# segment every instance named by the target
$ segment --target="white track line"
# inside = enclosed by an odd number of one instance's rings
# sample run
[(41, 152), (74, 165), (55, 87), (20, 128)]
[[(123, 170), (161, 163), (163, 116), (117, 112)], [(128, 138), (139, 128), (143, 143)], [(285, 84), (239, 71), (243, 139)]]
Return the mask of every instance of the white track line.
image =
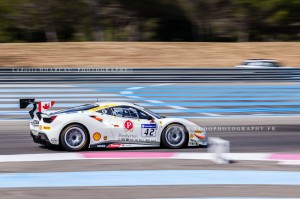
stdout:
[[(63, 153), (29, 154), (5, 155), (0, 155), (0, 162), (4, 163), (5, 162), (29, 162), (56, 161), (77, 160), (100, 159), (98, 160), (105, 159), (183, 159), (206, 160), (214, 160), (214, 154), (210, 153), (174, 153), (170, 156), (161, 157), (159, 153), (157, 157), (153, 156), (147, 156), (147, 152), (140, 152), (145, 153), (145, 157), (143, 158), (140, 156), (136, 158), (135, 155), (129, 156), (124, 158), (123, 156), (113, 156), (106, 155), (97, 157), (97, 155), (94, 158), (93, 156), (89, 157), (86, 156), (86, 153)], [(280, 161), (273, 159), (268, 159), (271, 155), (271, 153), (228, 153), (223, 155), (230, 160), (238, 160), (261, 161)], [(90, 154), (115, 154), (114, 152), (110, 153), (104, 152), (91, 152)], [(124, 152), (125, 154), (131, 152)], [(288, 160), (283, 162), (289, 162)], [(292, 161), (295, 163), (297, 161)], [(160, 153), (163, 154), (164, 152)]]
[(218, 117), (223, 116), (223, 115), (211, 113), (200, 113), (198, 114), (203, 114), (204, 115)]
[(49, 154), (29, 154), (11, 155), (1, 155), (0, 158), (0, 162), (26, 162), (45, 161), (49, 161), (68, 160), (77, 160), (82, 159), (82, 155), (78, 153), (53, 153)]
[(280, 165), (287, 165), (296, 166), (300, 165), (300, 160), (290, 160), (286, 161), (281, 161), (277, 163)]
[(129, 88), (125, 89), (127, 90), (136, 90), (144, 88), (145, 87), (131, 87)]
[(9, 85), (5, 84), (4, 85), (0, 85), (0, 88), (18, 88), (23, 87), (21, 88), (25, 87), (36, 88), (34, 87), (39, 88), (53, 88), (53, 87), (55, 88), (60, 87), (62, 88), (67, 87), (65, 88), (69, 87), (73, 87), (72, 88), (76, 87), (75, 85), (61, 84), (38, 84), (40, 85), (32, 84), (7, 84)]
[(163, 86), (172, 85), (176, 83), (163, 83), (165, 84), (160, 84), (148, 85), (151, 86)]
[(164, 103), (164, 102), (156, 100), (145, 100), (145, 101), (156, 104), (160, 103)]
[(180, 106), (166, 106), (170, 108), (182, 110), (187, 109), (187, 108)]
[(120, 94), (125, 95), (129, 94), (133, 94), (133, 91), (121, 91)]
[(127, 96), (125, 97), (136, 99), (143, 99), (141, 97), (137, 96)]

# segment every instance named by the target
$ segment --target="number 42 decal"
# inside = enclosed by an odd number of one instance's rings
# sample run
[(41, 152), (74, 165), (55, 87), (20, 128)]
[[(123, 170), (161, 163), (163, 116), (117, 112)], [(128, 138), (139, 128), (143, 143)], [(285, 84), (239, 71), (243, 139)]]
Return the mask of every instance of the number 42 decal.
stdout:
[(157, 125), (155, 124), (143, 124), (141, 125), (142, 133), (142, 137), (156, 137), (156, 135)]
[(143, 136), (154, 137), (155, 135), (155, 129), (151, 128), (151, 129), (148, 128), (144, 131)]

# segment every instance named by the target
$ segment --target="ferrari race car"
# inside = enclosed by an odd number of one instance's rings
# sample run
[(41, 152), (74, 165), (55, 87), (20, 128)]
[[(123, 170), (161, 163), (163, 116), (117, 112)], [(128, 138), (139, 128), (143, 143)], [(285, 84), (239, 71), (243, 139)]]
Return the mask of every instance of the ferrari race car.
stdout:
[(169, 148), (181, 148), (185, 146), (207, 146), (206, 133), (203, 128), (185, 119), (173, 118), (164, 117), (138, 105), (124, 102), (115, 102), (113, 103), (99, 102), (92, 104), (87, 104), (67, 109), (56, 111), (46, 111), (55, 104), (52, 102), (35, 102), (35, 99), (20, 99), (20, 108), (25, 109), (29, 104), (33, 104), (33, 109), (29, 113), (32, 119), (30, 123), (30, 133), (34, 142), (46, 145), (59, 145), (69, 151), (77, 151), (89, 148), (105, 148), (150, 147), (156, 147), (163, 146)]

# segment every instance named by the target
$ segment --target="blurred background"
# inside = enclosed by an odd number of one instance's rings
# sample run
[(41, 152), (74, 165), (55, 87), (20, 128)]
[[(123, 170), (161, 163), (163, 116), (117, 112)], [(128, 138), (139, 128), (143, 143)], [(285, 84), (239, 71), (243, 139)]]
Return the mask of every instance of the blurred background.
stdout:
[(36, 42), (79, 41), (191, 41), (214, 42), (236, 42), (259, 41), (300, 41), (300, 0), (295, 0), (182, 0), (144, 0), (140, 1), (132, 0), (74, 0), (70, 1), (56, 0), (47, 1), (37, 0), (0, 0), (0, 42)]

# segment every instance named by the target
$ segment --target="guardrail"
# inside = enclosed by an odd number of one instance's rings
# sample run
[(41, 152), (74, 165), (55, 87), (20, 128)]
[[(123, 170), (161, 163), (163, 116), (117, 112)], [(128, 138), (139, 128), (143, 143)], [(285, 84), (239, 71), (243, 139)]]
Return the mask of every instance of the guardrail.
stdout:
[(4, 69), (0, 69), (0, 83), (15, 83), (42, 82), (46, 83), (71, 82), (118, 82), (213, 82), (236, 81), (300, 81), (300, 69), (291, 68), (293, 69), (249, 69), (227, 68), (218, 69), (206, 68), (39, 68), (36, 69), (32, 68), (8, 68)]

